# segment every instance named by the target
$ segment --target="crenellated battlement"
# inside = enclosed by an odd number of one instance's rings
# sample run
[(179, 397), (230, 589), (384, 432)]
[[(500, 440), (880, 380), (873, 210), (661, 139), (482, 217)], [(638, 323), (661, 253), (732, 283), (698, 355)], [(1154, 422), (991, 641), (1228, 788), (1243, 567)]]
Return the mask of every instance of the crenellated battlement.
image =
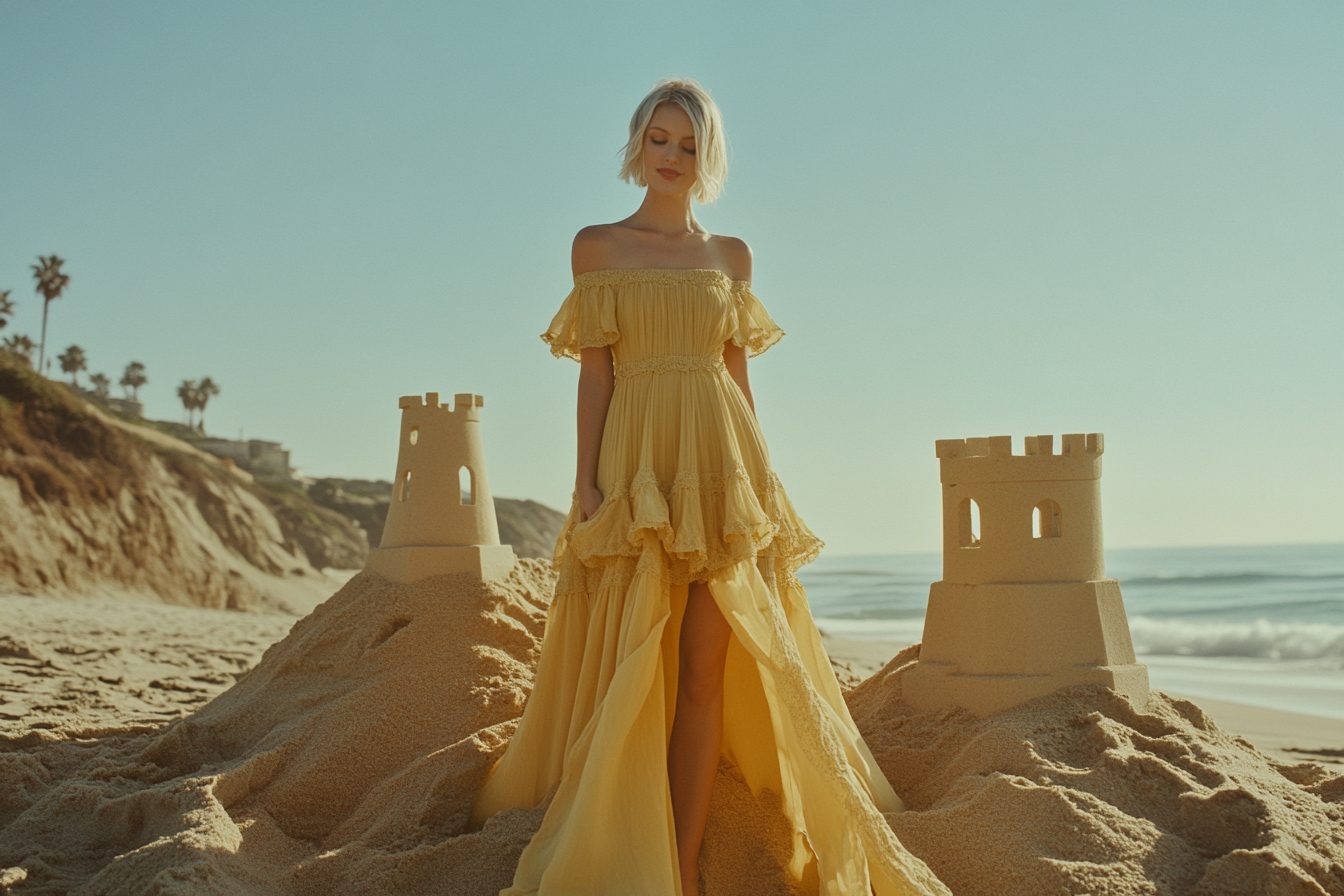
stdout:
[(483, 396), (467, 393), (459, 393), (454, 396), (455, 408), (446, 403), (440, 403), (438, 392), (427, 392), (422, 400), (420, 395), (402, 396), (399, 400), (399, 408), (406, 412), (442, 411), (451, 414), (462, 414), (465, 422), (480, 422), (480, 409), (484, 403)]
[(1027, 436), (1024, 440), (1025, 455), (1013, 455), (1011, 436), (936, 440), (935, 452), (940, 461), (942, 483), (1061, 481), (1101, 478), (1101, 456), (1105, 450), (1103, 433), (1072, 433), (1063, 435), (1060, 441), (1061, 454), (1054, 454), (1054, 435)]
[[(943, 458), (984, 457), (1012, 457), (1012, 436), (977, 437), (976, 438), (935, 440), (936, 457)], [(1099, 455), (1104, 452), (1104, 435), (1100, 433), (1072, 433), (1061, 436), (1061, 456), (1074, 456), (1086, 454)], [(1025, 456), (1054, 456), (1054, 435), (1038, 435), (1024, 437)]]

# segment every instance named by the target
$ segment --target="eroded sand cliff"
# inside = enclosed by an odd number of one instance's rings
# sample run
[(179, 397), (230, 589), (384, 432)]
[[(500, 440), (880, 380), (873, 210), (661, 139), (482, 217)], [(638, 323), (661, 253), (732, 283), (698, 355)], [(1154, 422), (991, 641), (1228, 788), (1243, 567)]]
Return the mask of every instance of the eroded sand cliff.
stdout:
[(219, 462), (172, 438), (138, 436), (114, 424), (59, 384), (45, 380), (7, 356), (0, 356), (0, 591), (52, 594), (88, 593), (217, 608), (287, 607), (303, 615), (336, 584), (322, 579), (317, 567), (361, 562), (365, 550), (358, 530), (333, 512), (314, 507), (311, 513), (329, 515), (308, 525), (280, 501), (269, 507), (263, 492)]

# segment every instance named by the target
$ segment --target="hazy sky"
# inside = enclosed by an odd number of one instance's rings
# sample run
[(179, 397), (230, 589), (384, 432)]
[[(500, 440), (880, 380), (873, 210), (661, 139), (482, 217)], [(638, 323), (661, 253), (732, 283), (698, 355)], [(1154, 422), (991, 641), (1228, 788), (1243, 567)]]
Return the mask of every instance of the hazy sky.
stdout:
[(641, 194), (614, 177), (630, 112), (658, 77), (695, 76), (720, 101), (733, 153), (725, 197), (700, 213), (707, 228), (747, 238), (755, 250), (755, 289), (789, 336), (750, 369), (773, 462), (799, 510), (835, 553), (935, 550), (940, 541), (936, 438), (1014, 434), (1104, 431), (1106, 541), (1112, 546), (1344, 541), (1344, 3), (1309, 3), (477, 3), (0, 3), (0, 283), (21, 303), (11, 333), (39, 334), (42, 309), (27, 268), (41, 252), (65, 256), (72, 285), (51, 310), (48, 355), (76, 342), (115, 381), (131, 359), (147, 364), (149, 415), (180, 420), (176, 383), (209, 374), (224, 387), (206, 414), (211, 433), (282, 440), (307, 475), (392, 478), (401, 394), (472, 391), (485, 395), (484, 430), (493, 492), (567, 507), (573, 483), (575, 363), (552, 360), (539, 336), (569, 289), (568, 244), (578, 227), (629, 215)]

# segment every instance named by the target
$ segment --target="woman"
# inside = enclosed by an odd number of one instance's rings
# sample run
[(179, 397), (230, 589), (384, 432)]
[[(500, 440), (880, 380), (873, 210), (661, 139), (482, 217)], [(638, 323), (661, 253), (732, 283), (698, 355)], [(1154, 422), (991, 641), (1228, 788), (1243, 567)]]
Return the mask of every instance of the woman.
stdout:
[(699, 891), (698, 859), (720, 756), (734, 763), (753, 790), (774, 789), (795, 832), (791, 872), (800, 880), (817, 881), (822, 892), (855, 896), (947, 892), (921, 861), (904, 851), (881, 815), (902, 807), (853, 725), (794, 572), (822, 547), (796, 514), (773, 471), (754, 412), (746, 362), (784, 335), (750, 291), (752, 253), (742, 240), (710, 234), (696, 222), (690, 200), (714, 201), (727, 171), (720, 111), (705, 91), (692, 81), (663, 81), (643, 100), (633, 117), (621, 175), (647, 189), (641, 207), (623, 222), (584, 228), (572, 246), (575, 287), (543, 336), (556, 356), (580, 360), (577, 475), (573, 505), (555, 552), (560, 574), (532, 693), (518, 729), (474, 807), (476, 824), (505, 808), (532, 808), (552, 795), (542, 825), (522, 855), (509, 894), (587, 894), (591, 896), (695, 896)]

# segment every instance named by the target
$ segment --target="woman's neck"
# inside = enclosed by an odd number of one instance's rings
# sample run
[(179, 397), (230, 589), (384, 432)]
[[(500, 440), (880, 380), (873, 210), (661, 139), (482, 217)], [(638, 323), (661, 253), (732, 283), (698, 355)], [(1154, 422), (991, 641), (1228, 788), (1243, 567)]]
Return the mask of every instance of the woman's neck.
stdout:
[(690, 192), (671, 196), (648, 189), (638, 210), (623, 223), (635, 229), (651, 231), (670, 237), (684, 236), (705, 233), (704, 229), (695, 218), (691, 205)]

